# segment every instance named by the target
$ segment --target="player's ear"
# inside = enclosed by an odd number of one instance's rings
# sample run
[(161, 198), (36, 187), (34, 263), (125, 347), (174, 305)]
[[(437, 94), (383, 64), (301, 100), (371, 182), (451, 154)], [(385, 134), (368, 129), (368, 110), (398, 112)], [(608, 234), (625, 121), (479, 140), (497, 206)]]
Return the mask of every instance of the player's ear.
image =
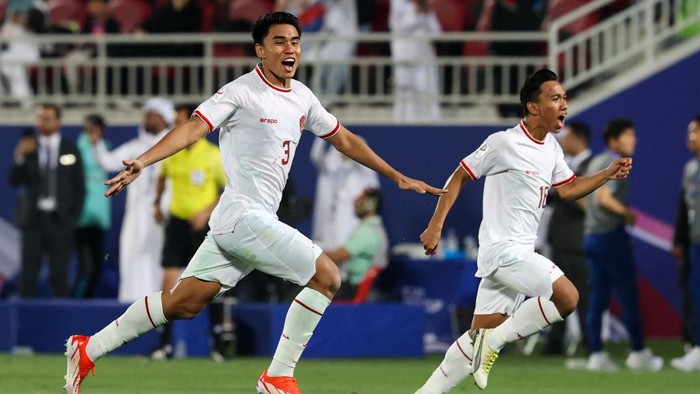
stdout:
[(535, 102), (528, 102), (527, 105), (528, 112), (534, 115), (538, 115), (539, 113), (539, 109)]
[(263, 59), (265, 58), (265, 53), (264, 49), (261, 44), (256, 43), (255, 45), (255, 49), (256, 55), (258, 58)]

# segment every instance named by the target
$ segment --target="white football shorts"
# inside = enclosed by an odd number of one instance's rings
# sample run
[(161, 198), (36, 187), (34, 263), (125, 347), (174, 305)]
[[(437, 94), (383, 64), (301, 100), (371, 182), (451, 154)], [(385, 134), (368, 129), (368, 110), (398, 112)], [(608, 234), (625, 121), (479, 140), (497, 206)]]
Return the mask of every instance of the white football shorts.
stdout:
[(564, 274), (558, 266), (548, 259), (532, 250), (532, 246), (508, 242), (502, 242), (490, 249), (494, 252), (487, 258), (495, 258), (498, 263), (495, 271), (481, 280), (476, 297), (475, 314), (482, 315), (501, 313), (511, 316), (527, 297), (542, 297), (550, 300), (553, 292), (552, 284)]
[(322, 249), (297, 230), (282, 222), (269, 212), (256, 208), (248, 208), (236, 224), (233, 232), (221, 234), (208, 234), (182, 274), (181, 278), (194, 277), (204, 281), (218, 282), (222, 285), (221, 294), (233, 287), (244, 277), (255, 269), (303, 286), (313, 277), (316, 271), (316, 260), (322, 254)]

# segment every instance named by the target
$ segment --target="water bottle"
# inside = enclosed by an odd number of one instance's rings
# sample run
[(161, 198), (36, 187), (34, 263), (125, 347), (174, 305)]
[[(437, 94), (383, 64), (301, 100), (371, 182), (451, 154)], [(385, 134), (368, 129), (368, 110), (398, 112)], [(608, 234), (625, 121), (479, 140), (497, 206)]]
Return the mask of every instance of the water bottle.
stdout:
[(458, 238), (454, 229), (448, 229), (445, 239), (445, 243), (444, 248), (445, 252), (444, 257), (446, 259), (458, 259), (463, 257), (461, 252), (459, 249), (459, 243)]
[(478, 244), (475, 237), (471, 235), (467, 235), (464, 239), (464, 253), (465, 257), (472, 260), (476, 260), (478, 256)]

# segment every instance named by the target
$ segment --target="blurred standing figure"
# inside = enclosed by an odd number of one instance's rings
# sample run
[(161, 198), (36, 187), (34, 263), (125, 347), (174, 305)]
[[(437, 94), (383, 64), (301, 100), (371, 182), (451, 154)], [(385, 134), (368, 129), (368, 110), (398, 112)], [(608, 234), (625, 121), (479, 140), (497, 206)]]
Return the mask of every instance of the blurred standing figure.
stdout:
[[(615, 289), (623, 311), (623, 321), (630, 337), (631, 351), (625, 363), (629, 369), (641, 371), (659, 371), (663, 365), (663, 360), (652, 353), (645, 345), (639, 308), (636, 268), (631, 246), (631, 242), (624, 225), (634, 225), (636, 216), (629, 208), (629, 183), (626, 179), (604, 185), (587, 198), (586, 207), (584, 248), (586, 253), (590, 287), (589, 308), (587, 317), (589, 348), (590, 354), (587, 366), (588, 370), (605, 371), (613, 371), (618, 368), (603, 349), (601, 334), (602, 316), (608, 305), (612, 289)], [(607, 150), (591, 159), (587, 173), (592, 174), (605, 167), (610, 160), (622, 157), (630, 157), (635, 153), (636, 141), (635, 126), (629, 119), (613, 119), (606, 125), (603, 135)]]
[(441, 112), (438, 99), (439, 91), (439, 74), (436, 63), (436, 52), (432, 41), (423, 39), (427, 35), (437, 34), (441, 32), (441, 26), (434, 11), (431, 7), (428, 0), (390, 0), (389, 27), (392, 33), (401, 35), (401, 38), (393, 38), (391, 44), (391, 52), (394, 65), (394, 119), (406, 123), (418, 120), (434, 120), (440, 118)]
[[(172, 198), (169, 207), (169, 218), (165, 225), (165, 240), (162, 250), (162, 260), (163, 274), (162, 290), (167, 293), (174, 287), (183, 271), (203, 241), (209, 229), (208, 222), (212, 212), (218, 202), (220, 194), (227, 183), (218, 147), (207, 140), (202, 138), (183, 150), (166, 159), (162, 162), (157, 182), (155, 198), (153, 202), (153, 211), (156, 222), (163, 223), (166, 216), (161, 209), (161, 202), (166, 186), (166, 180), (170, 180), (172, 185)], [(173, 357), (173, 349), (171, 344), (172, 324), (162, 326), (160, 344), (151, 353), (151, 359), (164, 360)], [(174, 127), (185, 123), (195, 111), (196, 106), (182, 105), (177, 107)]]
[(355, 215), (353, 199), (368, 188), (379, 189), (379, 179), (376, 172), (348, 158), (335, 149), (329, 148), (323, 140), (318, 139), (313, 142), (311, 150), (311, 161), (318, 171), (312, 223), (312, 239), (328, 251), (342, 246), (359, 223), (359, 218)]
[(73, 244), (73, 235), (83, 207), (85, 187), (82, 163), (78, 149), (71, 143), (62, 138), (60, 130), (61, 110), (54, 104), (45, 104), (38, 107), (37, 116), (37, 124), (38, 138), (32, 135), (25, 135), (19, 142), (15, 150), (14, 159), (10, 174), (10, 185), (21, 186), (16, 221), (22, 233), (22, 270), (20, 280), (20, 296), (24, 298), (36, 297), (39, 273), (43, 254), (48, 254), (51, 271), (50, 278), (53, 297), (67, 297), (69, 292), (68, 279), (68, 263)]
[[(119, 255), (120, 277), (118, 298), (120, 302), (132, 302), (148, 294), (158, 291), (162, 285), (161, 255), (164, 241), (163, 227), (154, 218), (151, 204), (144, 204), (143, 201), (155, 201), (157, 180), (160, 169), (159, 163), (144, 170), (143, 181), (130, 188), (126, 198), (126, 203), (120, 236)], [(165, 136), (173, 123), (175, 115), (174, 105), (171, 101), (163, 98), (151, 98), (143, 105), (144, 116), (143, 125), (139, 128), (137, 137), (109, 152), (103, 140), (99, 140), (95, 145), (95, 157), (100, 166), (110, 172), (123, 170), (124, 166), (121, 160), (125, 157), (132, 157), (153, 146)], [(168, 187), (166, 197), (161, 199), (161, 210), (167, 213), (170, 193)]]
[[(553, 207), (553, 212), (549, 223), (548, 240), (551, 247), (551, 258), (562, 270), (578, 290), (580, 296), (577, 310), (583, 342), (587, 345), (585, 319), (588, 307), (588, 277), (583, 242), (584, 236), (583, 229), (585, 213), (583, 198), (572, 202), (561, 199), (556, 193), (550, 193), (550, 199), (548, 205)], [(559, 142), (565, 155), (569, 166), (578, 177), (583, 176), (586, 172), (592, 158), (592, 154), (589, 148), (590, 132), (588, 125), (582, 122), (572, 121), (567, 125)], [(547, 354), (562, 354), (565, 330), (565, 323), (555, 323), (551, 327), (543, 352)]]
[[(671, 366), (684, 371), (700, 371), (700, 318), (700, 220), (696, 220), (700, 209), (700, 114), (693, 119), (688, 127), (687, 140), (689, 150), (696, 155), (687, 162), (684, 168), (682, 182), (682, 200), (679, 208), (674, 247), (674, 255), (679, 259), (681, 266), (681, 290), (684, 294), (684, 302), (690, 310), (690, 316), (684, 316), (684, 332), (687, 326), (694, 327), (693, 331), (684, 335), (684, 339), (694, 345), (683, 357), (672, 359)], [(688, 321), (694, 322), (693, 326)]]
[(104, 193), (107, 189), (103, 182), (107, 180), (107, 172), (96, 163), (92, 145), (103, 138), (105, 127), (104, 119), (99, 115), (93, 114), (86, 117), (83, 131), (78, 138), (77, 144), (83, 163), (85, 178), (85, 201), (81, 217), (75, 235), (76, 250), (79, 262), (79, 268), (73, 292), (74, 298), (92, 298), (101, 277), (104, 246), (105, 231), (109, 229), (111, 221), (111, 204), (109, 199), (105, 198)]
[(40, 56), (39, 45), (33, 38), (33, 33), (27, 23), (28, 14), (32, 6), (31, 1), (18, 1), (9, 3), (7, 12), (8, 18), (0, 29), (0, 35), (7, 46), (0, 54), (0, 71), (9, 89), (9, 93), (14, 99), (19, 100), (22, 109), (31, 109), (33, 99), (30, 82), (27, 70), (27, 66), (38, 61)]

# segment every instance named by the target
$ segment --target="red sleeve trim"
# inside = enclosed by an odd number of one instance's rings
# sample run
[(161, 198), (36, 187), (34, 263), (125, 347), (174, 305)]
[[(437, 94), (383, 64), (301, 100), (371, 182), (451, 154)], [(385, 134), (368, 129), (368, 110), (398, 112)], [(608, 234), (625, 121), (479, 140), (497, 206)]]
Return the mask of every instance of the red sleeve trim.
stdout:
[(572, 182), (576, 177), (576, 176), (574, 173), (571, 177), (563, 181), (553, 184), (552, 187), (555, 188), (562, 186), (565, 184)]
[(199, 110), (195, 110), (194, 115), (199, 117), (208, 125), (209, 129), (209, 133), (212, 133), (214, 129), (214, 128), (212, 124)]
[(462, 167), (468, 174), (472, 179), (473, 180), (477, 180), (477, 178), (472, 171), (463, 160), (462, 162), (461, 160), (460, 164)]
[(334, 129), (330, 132), (320, 137), (320, 138), (325, 139), (329, 138), (336, 134), (338, 132), (340, 125), (339, 121), (338, 120), (337, 123)]

